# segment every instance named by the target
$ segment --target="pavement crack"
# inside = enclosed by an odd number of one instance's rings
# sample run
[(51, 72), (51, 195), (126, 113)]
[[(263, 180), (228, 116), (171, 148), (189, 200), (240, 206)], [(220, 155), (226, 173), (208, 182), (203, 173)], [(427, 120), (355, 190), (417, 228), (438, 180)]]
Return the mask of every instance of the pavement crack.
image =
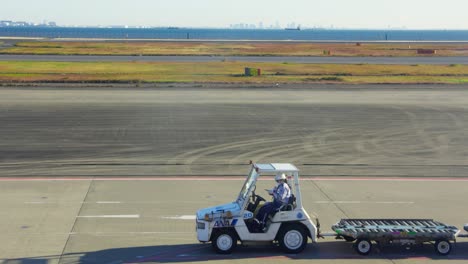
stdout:
[[(75, 228), (76, 224), (78, 220), (78, 217), (76, 217), (75, 218), (74, 222), (70, 231), (66, 242), (63, 248), (58, 261), (59, 264), (62, 262), (62, 257), (64, 256), (65, 252), (66, 249), (70, 240), (70, 239), (74, 233), (73, 231)], [(86, 193), (84, 197), (77, 215), (78, 216), (82, 213), (81, 212), (85, 204), (85, 202), (91, 189), (94, 179), (91, 179)]]

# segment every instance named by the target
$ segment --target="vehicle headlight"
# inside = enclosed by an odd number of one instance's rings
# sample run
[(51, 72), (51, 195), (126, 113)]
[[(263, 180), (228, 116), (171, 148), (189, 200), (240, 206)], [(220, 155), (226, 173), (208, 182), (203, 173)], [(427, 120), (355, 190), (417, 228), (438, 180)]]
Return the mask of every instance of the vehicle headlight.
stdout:
[(204, 219), (206, 221), (212, 221), (213, 220), (211, 216), (210, 218), (210, 216), (207, 212), (207, 214), (205, 214)]
[(232, 218), (233, 216), (232, 212), (231, 211), (227, 211), (226, 214), (226, 218)]

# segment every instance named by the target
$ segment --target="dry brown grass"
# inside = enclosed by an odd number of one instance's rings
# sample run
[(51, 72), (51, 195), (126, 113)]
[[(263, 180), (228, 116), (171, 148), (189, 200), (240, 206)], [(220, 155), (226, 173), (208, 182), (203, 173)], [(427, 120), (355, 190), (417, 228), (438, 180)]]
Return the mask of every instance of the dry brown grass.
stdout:
[[(323, 51), (330, 51), (331, 56), (468, 56), (468, 44), (434, 44), (392, 43), (388, 44), (378, 43), (363, 43), (359, 46), (354, 43), (298, 43), (276, 42), (272, 43), (252, 42), (20, 42), (13, 47), (0, 50), (4, 54), (46, 54), (69, 55), (204, 55), (227, 56), (326, 56)], [(437, 55), (417, 55), (417, 49), (437, 49)]]

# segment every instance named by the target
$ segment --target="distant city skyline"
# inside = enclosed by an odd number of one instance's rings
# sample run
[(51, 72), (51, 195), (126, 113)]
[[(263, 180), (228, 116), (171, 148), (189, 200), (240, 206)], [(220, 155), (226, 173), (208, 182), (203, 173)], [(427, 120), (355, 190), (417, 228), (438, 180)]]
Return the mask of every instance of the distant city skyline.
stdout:
[(303, 0), (293, 0), (278, 2), (274, 2), (270, 0), (258, 0), (254, 1), (246, 0), (229, 1), (217, 0), (173, 0), (169, 1), (153, 0), (46, 0), (25, 0), (21, 1), (5, 1), (0, 10), (0, 20), (11, 21), (25, 21), (29, 23), (46, 24), (51, 21), (56, 22), (58, 26), (107, 26), (154, 27), (233, 28), (262, 28), (267, 29), (291, 27), (314, 28), (367, 29), (468, 29), (468, 20), (465, 13), (468, 8), (468, 1), (464, 0), (427, 1), (419, 0), (392, 0), (329, 0), (325, 1)]

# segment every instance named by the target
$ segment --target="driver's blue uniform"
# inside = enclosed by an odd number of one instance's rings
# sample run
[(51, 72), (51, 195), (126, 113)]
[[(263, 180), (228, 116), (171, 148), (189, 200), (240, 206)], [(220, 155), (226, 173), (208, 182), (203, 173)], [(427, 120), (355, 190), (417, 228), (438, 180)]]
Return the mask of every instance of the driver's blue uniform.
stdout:
[(291, 196), (291, 190), (289, 186), (286, 182), (284, 182), (279, 184), (273, 189), (273, 194), (272, 194), (274, 199), (273, 202), (268, 202), (262, 207), (260, 209), (256, 216), (256, 219), (261, 223), (263, 227), (266, 222), (267, 216), (274, 212), (282, 206), (288, 204), (289, 200)]

